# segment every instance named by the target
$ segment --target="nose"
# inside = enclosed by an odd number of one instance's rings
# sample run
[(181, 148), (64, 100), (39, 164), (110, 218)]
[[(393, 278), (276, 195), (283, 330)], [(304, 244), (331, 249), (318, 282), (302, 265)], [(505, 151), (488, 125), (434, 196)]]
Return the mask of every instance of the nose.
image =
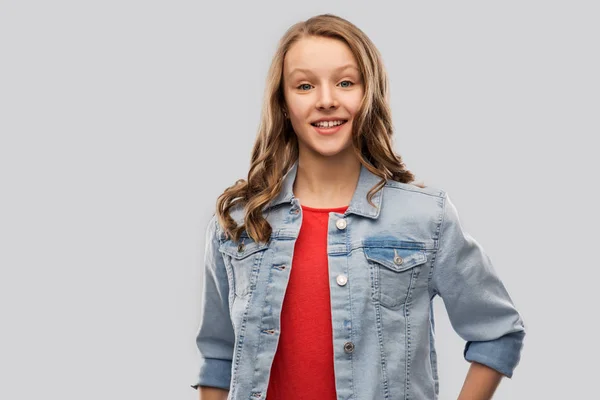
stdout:
[(339, 104), (335, 96), (335, 92), (330, 87), (322, 86), (316, 107), (320, 110), (328, 109), (332, 109), (338, 108)]

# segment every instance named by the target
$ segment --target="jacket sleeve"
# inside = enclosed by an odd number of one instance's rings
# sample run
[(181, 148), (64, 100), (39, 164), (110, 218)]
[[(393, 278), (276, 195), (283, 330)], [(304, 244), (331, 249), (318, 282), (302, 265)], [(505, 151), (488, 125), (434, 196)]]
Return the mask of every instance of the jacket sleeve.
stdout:
[(204, 271), (200, 324), (196, 338), (196, 343), (200, 356), (196, 382), (190, 386), (197, 390), (199, 386), (209, 386), (230, 390), (232, 359), (234, 348), (234, 333), (229, 311), (229, 283), (223, 258), (219, 250), (219, 229), (216, 214), (210, 221), (205, 235)]
[(467, 342), (462, 356), (468, 361), (474, 361), (489, 366), (511, 379), (515, 368), (519, 364), (525, 333), (525, 326), (522, 317), (515, 307), (507, 291), (484, 249), (475, 239), (462, 229), (457, 210), (448, 195), (444, 191), (442, 219), (440, 223), (439, 245), (434, 263), (431, 283), (433, 291), (442, 297), (452, 326), (459, 336)]

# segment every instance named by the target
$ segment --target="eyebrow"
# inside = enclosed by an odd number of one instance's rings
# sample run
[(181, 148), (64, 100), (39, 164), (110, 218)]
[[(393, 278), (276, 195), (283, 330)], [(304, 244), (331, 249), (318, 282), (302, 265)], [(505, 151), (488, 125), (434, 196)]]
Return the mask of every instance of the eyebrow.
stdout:
[[(348, 64), (343, 66), (342, 66), (335, 69), (334, 71), (342, 71), (346, 69), (351, 68), (355, 69), (360, 72), (358, 68), (353, 64)], [(292, 76), (294, 73), (299, 72), (303, 72), (309, 74), (313, 73), (308, 69), (299, 68), (295, 68), (295, 69), (291, 71), (288, 75), (288, 76)]]

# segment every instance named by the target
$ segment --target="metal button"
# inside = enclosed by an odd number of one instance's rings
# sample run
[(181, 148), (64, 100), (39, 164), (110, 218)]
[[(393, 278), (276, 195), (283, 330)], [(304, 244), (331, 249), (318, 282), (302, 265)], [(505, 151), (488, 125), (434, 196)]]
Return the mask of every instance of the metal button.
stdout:
[(245, 248), (245, 245), (242, 243), (241, 242), (238, 246), (237, 250), (239, 251), (237, 252), (243, 252)]
[(347, 225), (346, 220), (342, 218), (343, 219), (338, 219), (336, 222), (336, 227), (340, 230), (341, 230), (345, 229)]
[(399, 256), (397, 254), (394, 258), (394, 263), (398, 265), (401, 265), (403, 263), (403, 259)]
[(344, 345), (344, 351), (347, 353), (352, 353), (354, 349), (354, 344), (351, 342), (346, 342)]
[(337, 280), (338, 285), (342, 286), (346, 285), (347, 281), (347, 277), (345, 275), (341, 274), (336, 277), (336, 282)]

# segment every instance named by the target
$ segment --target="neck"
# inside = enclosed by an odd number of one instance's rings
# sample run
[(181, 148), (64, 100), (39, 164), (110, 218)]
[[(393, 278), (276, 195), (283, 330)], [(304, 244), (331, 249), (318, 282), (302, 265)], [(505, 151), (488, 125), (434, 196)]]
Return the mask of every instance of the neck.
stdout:
[(296, 178), (294, 184), (294, 196), (298, 198), (301, 204), (309, 207), (320, 208), (331, 208), (348, 206), (356, 189), (361, 168), (360, 162), (352, 153), (352, 157), (330, 157), (308, 158), (299, 157)]

